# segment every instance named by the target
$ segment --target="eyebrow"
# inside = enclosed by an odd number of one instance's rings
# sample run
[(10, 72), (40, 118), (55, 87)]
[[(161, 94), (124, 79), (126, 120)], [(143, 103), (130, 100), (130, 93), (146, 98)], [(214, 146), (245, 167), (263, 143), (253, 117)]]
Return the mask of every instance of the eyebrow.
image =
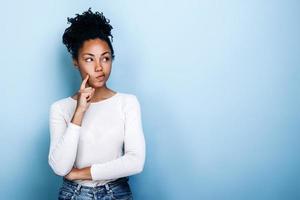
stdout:
[[(83, 55), (87, 55), (94, 56), (94, 54), (88, 53), (83, 53)], [(101, 54), (101, 56), (107, 53), (111, 53), (108, 51), (104, 52)]]

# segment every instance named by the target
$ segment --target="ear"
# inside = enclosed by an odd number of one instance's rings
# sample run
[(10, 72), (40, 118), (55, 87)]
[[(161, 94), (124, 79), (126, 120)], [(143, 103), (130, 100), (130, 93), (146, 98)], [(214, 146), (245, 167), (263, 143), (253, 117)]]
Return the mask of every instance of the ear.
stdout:
[(76, 66), (74, 67), (78, 69), (79, 67), (77, 59), (73, 58), (73, 65)]

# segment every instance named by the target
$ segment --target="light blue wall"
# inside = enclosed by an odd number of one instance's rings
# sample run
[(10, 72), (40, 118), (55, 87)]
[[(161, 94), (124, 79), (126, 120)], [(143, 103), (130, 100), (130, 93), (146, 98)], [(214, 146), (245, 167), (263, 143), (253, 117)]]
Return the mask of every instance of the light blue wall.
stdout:
[(49, 140), (48, 113), (49, 105), (55, 100), (69, 96), (79, 88), (80, 77), (73, 67), (69, 56), (61, 41), (62, 33), (67, 26), (66, 18), (82, 12), (91, 6), (93, 10), (103, 11), (105, 16), (110, 19), (113, 26), (114, 44), (116, 58), (108, 85), (114, 90), (136, 94), (141, 102), (143, 123), (147, 146), (147, 157), (144, 172), (129, 179), (136, 200), (183, 200), (187, 199), (220, 200), (300, 200), (300, 105), (300, 2), (296, 0), (268, 1), (255, 0), (243, 1), (200, 0), (174, 1), (161, 0), (143, 1), (133, 0), (99, 1), (40, 1), (36, 0), (22, 1), (1, 1), (0, 23), (1, 57), (1, 121), (0, 148), (1, 166), (0, 199), (18, 200), (23, 199), (55, 199), (61, 179), (53, 174), (47, 163)]

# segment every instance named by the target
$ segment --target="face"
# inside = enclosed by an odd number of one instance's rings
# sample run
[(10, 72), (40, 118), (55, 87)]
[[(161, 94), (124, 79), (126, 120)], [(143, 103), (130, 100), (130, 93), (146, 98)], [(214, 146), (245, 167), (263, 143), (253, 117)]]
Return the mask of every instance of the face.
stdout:
[(78, 58), (73, 60), (74, 65), (77, 66), (83, 79), (89, 74), (88, 85), (92, 87), (97, 88), (105, 86), (110, 74), (112, 65), (112, 58), (111, 51), (107, 43), (103, 40), (96, 38), (98, 39), (92, 39), (85, 41), (81, 47), (78, 52)]

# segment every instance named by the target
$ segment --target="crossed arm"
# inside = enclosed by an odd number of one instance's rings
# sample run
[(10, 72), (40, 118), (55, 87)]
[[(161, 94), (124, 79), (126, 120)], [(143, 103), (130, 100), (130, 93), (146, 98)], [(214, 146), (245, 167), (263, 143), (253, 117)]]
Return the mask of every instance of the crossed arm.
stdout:
[(49, 164), (55, 173), (70, 180), (74, 180), (78, 179), (85, 180), (103, 180), (117, 178), (125, 176), (128, 176), (139, 173), (143, 170), (145, 159), (145, 142), (142, 127), (139, 102), (134, 97), (125, 109), (125, 130), (124, 147), (125, 153), (122, 157), (103, 163), (95, 163), (90, 166), (79, 169), (73, 167), (76, 158), (77, 150), (81, 127), (81, 123), (76, 123), (76, 115), (75, 113), (70, 123), (66, 123), (61, 112), (59, 105), (52, 105), (50, 112), (50, 147), (48, 159)]
[(76, 168), (72, 168), (72, 170), (65, 176), (64, 177), (69, 180), (78, 180), (76, 179), (85, 180), (92, 180), (91, 172), (91, 168), (90, 166), (88, 167), (82, 168), (80, 169)]

